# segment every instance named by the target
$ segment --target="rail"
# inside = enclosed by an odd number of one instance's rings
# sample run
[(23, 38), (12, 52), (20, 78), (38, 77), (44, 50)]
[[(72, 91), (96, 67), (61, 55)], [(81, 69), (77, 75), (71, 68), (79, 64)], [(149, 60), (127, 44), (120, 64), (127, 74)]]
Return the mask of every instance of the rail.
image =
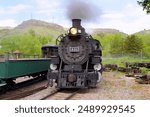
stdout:
[[(9, 93), (10, 94), (10, 92), (20, 90), (21, 88), (25, 88), (29, 86), (31, 86), (35, 84), (46, 80), (46, 79), (41, 76), (42, 77), (39, 77), (31, 79), (21, 82), (18, 83), (11, 87), (7, 86), (7, 85), (3, 87), (0, 87), (1, 89), (0, 93), (1, 91), (0, 96), (0, 100), (3, 99), (11, 99), (10, 96), (13, 97), (11, 95), (8, 95), (5, 93)], [(15, 97), (13, 94), (14, 99)], [(23, 90), (22, 94), (24, 92)], [(20, 94), (21, 93), (17, 94), (20, 95)], [(45, 85), (44, 86), (45, 88)], [(17, 96), (16, 97), (17, 99)]]
[(46, 87), (44, 86), (42, 86), (35, 89), (33, 89), (26, 91), (22, 92), (18, 94), (12, 95), (9, 97), (1, 98), (4, 100), (15, 100), (23, 98), (33, 94), (42, 90), (46, 89)]
[(81, 89), (78, 89), (70, 90), (66, 92), (66, 91), (62, 89), (58, 89), (51, 92), (51, 93), (41, 98), (40, 100), (54, 99), (57, 100), (69, 100), (73, 98)]

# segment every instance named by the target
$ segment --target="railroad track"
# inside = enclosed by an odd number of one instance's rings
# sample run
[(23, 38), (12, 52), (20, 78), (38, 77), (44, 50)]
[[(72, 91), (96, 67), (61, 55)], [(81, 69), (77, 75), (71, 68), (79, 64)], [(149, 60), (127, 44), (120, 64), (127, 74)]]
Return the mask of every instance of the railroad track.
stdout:
[(2, 95), (10, 91), (18, 90), (18, 89), (26, 87), (32, 85), (41, 81), (47, 80), (46, 79), (46, 77), (42, 76), (38, 77), (36, 77), (22, 82), (18, 83), (15, 84), (11, 86), (7, 85), (6, 85), (2, 87), (0, 87), (0, 95)]
[(81, 89), (71, 90), (65, 90), (67, 91), (60, 89), (59, 89), (52, 91), (52, 92), (44, 97), (43, 97), (39, 100), (49, 100), (47, 99), (54, 100), (68, 100), (75, 96)]
[(32, 89), (18, 93), (13, 95), (7, 96), (2, 96), (0, 99), (5, 100), (15, 100), (23, 98), (38, 92), (47, 88), (44, 86), (40, 86), (40, 87)]
[(20, 99), (33, 94), (42, 90), (46, 89), (46, 82), (45, 78), (40, 77), (40, 78), (33, 79), (23, 82), (17, 84), (9, 90), (6, 92), (0, 95), (0, 100), (13, 100)]

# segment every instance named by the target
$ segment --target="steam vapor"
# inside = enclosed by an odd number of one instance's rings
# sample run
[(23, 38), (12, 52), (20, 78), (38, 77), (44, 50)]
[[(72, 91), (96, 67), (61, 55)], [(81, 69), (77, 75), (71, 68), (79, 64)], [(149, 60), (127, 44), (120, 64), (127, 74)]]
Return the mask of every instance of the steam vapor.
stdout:
[(96, 21), (99, 17), (101, 12), (100, 9), (99, 9), (94, 5), (90, 3), (85, 2), (87, 1), (79, 0), (68, 0), (69, 2), (68, 6), (67, 7), (67, 17), (70, 19), (81, 19), (87, 21)]

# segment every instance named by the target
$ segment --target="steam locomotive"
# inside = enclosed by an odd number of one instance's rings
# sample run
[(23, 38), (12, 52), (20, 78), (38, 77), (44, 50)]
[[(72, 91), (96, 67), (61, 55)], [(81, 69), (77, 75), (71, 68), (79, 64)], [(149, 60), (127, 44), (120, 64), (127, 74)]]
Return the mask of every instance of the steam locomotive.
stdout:
[(48, 71), (47, 77), (48, 81), (48, 85), (53, 86), (54, 82), (57, 84), (56, 88), (83, 88), (96, 87), (97, 83), (101, 81), (102, 77), (102, 66), (101, 61), (102, 63), (102, 57), (101, 59), (102, 53), (101, 46), (100, 42), (95, 39), (90, 35), (88, 35), (85, 31), (85, 30), (81, 25), (81, 19), (72, 19), (72, 27), (69, 29), (68, 34), (62, 35), (59, 36), (56, 40), (56, 45), (50, 46), (53, 47), (52, 52), (50, 68)]

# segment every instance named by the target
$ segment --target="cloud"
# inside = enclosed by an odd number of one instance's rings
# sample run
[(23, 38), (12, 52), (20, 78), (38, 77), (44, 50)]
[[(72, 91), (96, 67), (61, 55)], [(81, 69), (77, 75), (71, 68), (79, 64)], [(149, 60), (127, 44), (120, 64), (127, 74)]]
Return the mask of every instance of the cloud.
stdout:
[(150, 24), (150, 15), (148, 15), (144, 12), (140, 6), (131, 4), (127, 4), (124, 8), (121, 9), (123, 10), (117, 11), (104, 11), (104, 14), (102, 16), (103, 23), (101, 23), (100, 27), (107, 28), (115, 28), (121, 30), (119, 31), (124, 31), (126, 33), (131, 34), (137, 32), (141, 30), (148, 29), (150, 29), (150, 26), (147, 24)]
[(19, 5), (7, 7), (3, 8), (5, 7), (0, 7), (0, 13), (1, 15), (6, 14), (16, 14), (27, 10), (31, 8), (31, 6), (30, 5), (18, 4)]
[(0, 26), (3, 27), (8, 26), (12, 27), (16, 27), (17, 25), (16, 20), (12, 19), (8, 19), (4, 20), (0, 20)]
[(60, 0), (51, 1), (49, 0), (35, 0), (35, 2), (37, 6), (37, 8), (42, 9), (55, 9), (55, 8), (60, 6), (61, 3)]
[(19, 19), (23, 17), (24, 16), (24, 12), (27, 12), (30, 8), (31, 10), (31, 6), (29, 5), (21, 4), (17, 4), (17, 5), (5, 7), (3, 6), (4, 7), (0, 7), (0, 26), (8, 26), (13, 27), (17, 26), (18, 22), (21, 22), (16, 20)]
[[(64, 13), (64, 9), (63, 5), (64, 7), (63, 2), (65, 0), (54, 0), (56, 1), (52, 0), (53, 1), (47, 0), (35, 0), (35, 6), (33, 14), (35, 17), (41, 20), (53, 22), (58, 23), (63, 20), (64, 18), (63, 19), (64, 15), (63, 17)], [(55, 21), (58, 19), (61, 21), (57, 22)], [(60, 17), (61, 17), (62, 20), (60, 20)]]
[[(150, 15), (147, 15), (142, 9), (136, 2), (136, 0), (132, 1), (125, 1), (125, 0), (121, 2), (118, 0), (105, 0), (107, 1), (99, 0), (87, 0), (87, 3), (91, 1), (98, 5), (98, 7), (102, 6), (102, 15), (98, 18), (99, 22), (85, 22), (83, 21), (82, 23), (85, 28), (87, 27), (92, 28), (96, 27), (97, 28), (114, 28), (129, 34), (134, 33), (138, 31), (146, 29), (150, 29)], [(17, 25), (17, 22), (22, 22), (20, 21), (25, 20), (24, 17), (26, 18), (28, 15), (32, 14), (33, 18), (42, 20), (50, 22), (57, 23), (63, 26), (70, 27), (71, 25), (71, 21), (67, 19), (65, 15), (66, 11), (66, 7), (68, 3), (69, 0), (32, 0), (32, 3), (31, 1), (27, 2), (24, 4), (20, 2), (14, 6), (9, 6), (5, 7), (0, 5), (0, 26), (13, 26), (13, 27)], [(115, 4), (119, 2), (121, 4)]]
[(61, 0), (56, 0), (52, 2), (53, 1), (47, 0), (37, 0), (35, 1), (37, 12), (37, 13), (42, 14), (46, 13), (44, 14), (51, 13), (56, 13), (57, 12), (58, 13), (63, 10), (62, 7), (62, 2), (59, 1)]
[[(117, 29), (123, 32), (130, 34), (146, 29), (150, 29), (150, 26), (147, 24), (150, 24), (150, 15), (148, 15), (144, 12), (140, 6), (134, 3), (130, 4), (127, 4), (120, 9), (112, 10), (108, 10), (107, 8), (104, 12), (102, 8), (102, 14), (100, 18), (99, 17), (99, 22), (95, 23), (96, 22), (86, 23), (85, 22), (85, 27), (96, 28), (112, 28)], [(53, 20), (54, 22), (64, 26), (70, 26), (70, 21), (67, 21), (67, 20), (64, 15), (66, 11), (65, 12), (65, 8), (63, 4), (66, 0), (62, 0), (61, 2), (58, 0), (56, 0), (52, 2), (48, 0), (41, 0), (43, 1), (36, 0), (36, 6), (37, 12), (36, 10), (37, 15), (38, 15), (42, 16), (43, 20), (49, 21)], [(84, 22), (81, 23), (84, 25)], [(61, 17), (61, 21), (60, 19)]]
[(121, 19), (125, 17), (125, 15), (121, 13), (114, 11), (104, 11), (101, 17), (107, 19)]

